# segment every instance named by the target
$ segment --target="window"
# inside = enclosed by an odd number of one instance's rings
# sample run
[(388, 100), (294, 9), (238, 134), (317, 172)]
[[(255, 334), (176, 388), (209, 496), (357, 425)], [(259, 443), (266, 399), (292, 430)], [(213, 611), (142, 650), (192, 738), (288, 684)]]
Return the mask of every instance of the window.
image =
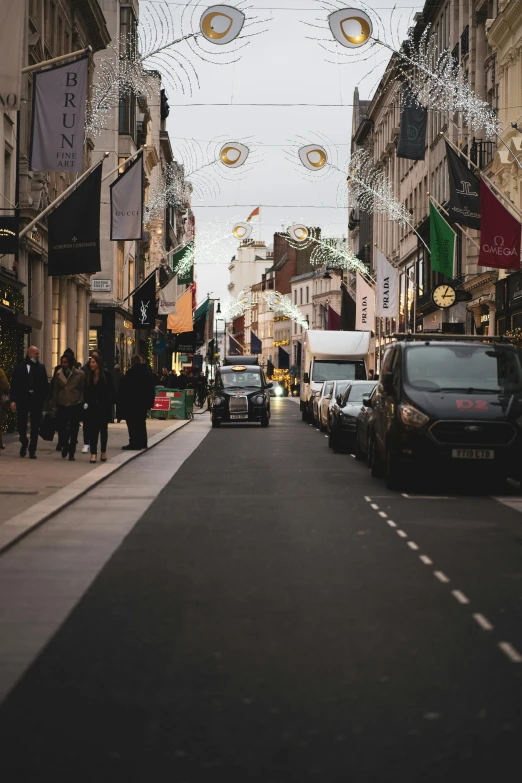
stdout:
[(309, 288), (310, 287), (306, 286), (306, 302), (308, 305), (309, 301)]
[(297, 304), (297, 289), (294, 289), (294, 304), (298, 305)]
[(124, 256), (124, 242), (118, 240), (117, 245), (117, 296), (118, 300), (123, 300), (123, 278)]
[[(129, 6), (125, 6), (120, 9), (120, 54), (126, 57), (133, 58), (137, 55), (137, 24), (133, 9)], [(137, 130), (136, 117), (136, 97), (132, 91), (124, 89), (120, 89), (119, 114), (119, 133), (123, 135), (130, 135), (136, 143)]]
[(303, 289), (304, 288), (300, 287), (300, 303), (302, 306), (303, 302)]
[(12, 171), (11, 172), (12, 164), (12, 155), (10, 150), (6, 147), (4, 151), (4, 171), (3, 194), (3, 206), (9, 209), (12, 205), (11, 191)]

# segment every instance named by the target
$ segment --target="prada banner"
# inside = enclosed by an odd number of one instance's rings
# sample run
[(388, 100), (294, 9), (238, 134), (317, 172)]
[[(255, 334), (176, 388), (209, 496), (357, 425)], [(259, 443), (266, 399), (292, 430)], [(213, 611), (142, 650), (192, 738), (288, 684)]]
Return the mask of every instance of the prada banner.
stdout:
[(127, 169), (122, 173), (110, 187), (111, 217), (111, 241), (140, 240), (142, 237), (143, 205), (143, 153), (140, 153), (135, 160), (131, 162)]
[(80, 274), (92, 274), (101, 271), (100, 246), (100, 213), (102, 162), (80, 184), (48, 217), (48, 275), (53, 276)]
[(410, 91), (406, 82), (403, 82), (402, 93), (402, 109), (400, 123), (400, 132), (397, 153), (397, 157), (413, 160), (425, 160), (427, 117), (427, 110), (418, 103), (416, 99)]
[(399, 314), (399, 278), (397, 270), (390, 264), (384, 254), (376, 247), (376, 296), (375, 313), (376, 317), (394, 318), (398, 318)]
[(446, 147), (450, 184), (450, 192), (449, 215), (450, 221), (475, 229), (480, 230), (481, 226), (480, 191), (480, 181), (469, 169), (467, 165), (446, 141)]
[(0, 0), (0, 50), (2, 54), (0, 60), (0, 110), (13, 111), (20, 109), (22, 79), (24, 30), (26, 3), (21, 0)]
[(133, 296), (133, 329), (154, 329), (155, 325), (157, 313), (156, 300), (156, 274), (154, 271), (135, 292)]
[(373, 331), (375, 327), (374, 317), (375, 305), (375, 293), (371, 287), (361, 275), (357, 271), (356, 276), (356, 321), (355, 330)]
[(18, 244), (19, 222), (17, 216), (0, 216), (0, 255), (7, 254), (16, 254), (18, 251)]
[(84, 123), (87, 95), (88, 73), (88, 57), (84, 56), (72, 62), (34, 73), (32, 115), (30, 162), (29, 169), (33, 171), (56, 172), (81, 172), (83, 168)]

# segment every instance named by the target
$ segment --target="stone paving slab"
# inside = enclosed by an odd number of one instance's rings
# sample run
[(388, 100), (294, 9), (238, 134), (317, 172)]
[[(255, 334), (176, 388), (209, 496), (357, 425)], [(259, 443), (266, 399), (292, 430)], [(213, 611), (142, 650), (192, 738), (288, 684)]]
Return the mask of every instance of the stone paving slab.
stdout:
[[(19, 444), (12, 439), (5, 450), (0, 455), (0, 553), (61, 509), (110, 476), (128, 462), (147, 452), (129, 452), (120, 450), (129, 441), (125, 422), (109, 426), (108, 457), (107, 463), (90, 464), (90, 454), (81, 454), (79, 449), (75, 461), (63, 460), (60, 453), (56, 451), (56, 442), (39, 441), (36, 461), (19, 457)], [(191, 421), (148, 419), (149, 449), (177, 430), (186, 425)], [(146, 489), (146, 496), (152, 497), (157, 476), (153, 482), (146, 481), (149, 489), (142, 487), (132, 488), (139, 494)], [(80, 437), (79, 446), (83, 445)]]

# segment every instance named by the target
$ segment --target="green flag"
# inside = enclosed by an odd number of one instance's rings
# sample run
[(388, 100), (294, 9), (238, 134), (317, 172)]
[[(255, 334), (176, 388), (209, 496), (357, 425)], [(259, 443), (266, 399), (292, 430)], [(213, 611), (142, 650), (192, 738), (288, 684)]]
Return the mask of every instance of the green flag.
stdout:
[(449, 225), (440, 214), (434, 205), (430, 200), (430, 237), (431, 267), (433, 271), (439, 272), (449, 278), (453, 278), (455, 241), (455, 233)]
[(173, 271), (178, 273), (178, 284), (185, 284), (193, 282), (194, 245), (194, 240), (191, 240), (190, 242), (178, 251), (174, 253), (171, 260)]

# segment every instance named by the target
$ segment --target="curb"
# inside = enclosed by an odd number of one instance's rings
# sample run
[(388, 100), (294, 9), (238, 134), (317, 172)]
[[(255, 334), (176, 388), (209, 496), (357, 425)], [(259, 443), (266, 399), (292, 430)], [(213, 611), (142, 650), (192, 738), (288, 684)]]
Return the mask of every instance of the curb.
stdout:
[(12, 518), (0, 526), (0, 556), (33, 531), (54, 516), (72, 502), (83, 496), (94, 487), (119, 470), (131, 461), (141, 456), (170, 436), (190, 423), (191, 419), (179, 423), (179, 421), (148, 439), (148, 448), (144, 451), (123, 453), (111, 459), (105, 464), (82, 476), (43, 500)]

